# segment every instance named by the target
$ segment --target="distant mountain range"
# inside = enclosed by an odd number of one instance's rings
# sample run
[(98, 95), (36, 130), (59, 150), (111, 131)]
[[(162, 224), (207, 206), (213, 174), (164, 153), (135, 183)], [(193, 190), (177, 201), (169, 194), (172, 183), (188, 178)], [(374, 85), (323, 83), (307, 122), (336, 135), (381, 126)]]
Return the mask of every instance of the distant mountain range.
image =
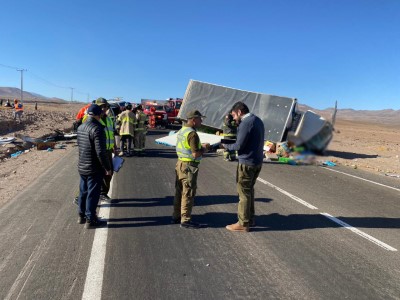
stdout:
[[(375, 123), (379, 124), (400, 125), (400, 110), (387, 109), (383, 110), (364, 110), (342, 109), (338, 109), (337, 118), (353, 121)], [(69, 101), (54, 97), (51, 98), (35, 93), (24, 91), (23, 93), (24, 101), (30, 102), (31, 101), (67, 102)], [(0, 99), (20, 99), (20, 88), (4, 87), (0, 87)], [(302, 111), (311, 110), (327, 119), (327, 120), (331, 121), (334, 108), (328, 108), (323, 110), (319, 110), (303, 104), (299, 104), (299, 109)]]
[[(59, 98), (53, 97), (48, 97), (35, 93), (31, 92), (23, 91), (23, 97), (24, 101), (30, 102), (31, 101), (41, 101), (62, 102), (68, 102), (64, 100)], [(21, 91), (19, 88), (7, 87), (0, 87), (0, 99), (9, 99), (11, 100), (16, 99), (20, 99), (21, 95)]]
[[(352, 121), (373, 123), (391, 125), (400, 126), (400, 110), (387, 109), (381, 110), (357, 110), (351, 109), (345, 108), (347, 109), (338, 109), (336, 117), (338, 119), (348, 120)], [(322, 110), (315, 109), (306, 105), (299, 104), (299, 109), (302, 111), (310, 110), (322, 116), (327, 120), (331, 121), (334, 108), (329, 108)], [(341, 103), (338, 103), (339, 108)]]

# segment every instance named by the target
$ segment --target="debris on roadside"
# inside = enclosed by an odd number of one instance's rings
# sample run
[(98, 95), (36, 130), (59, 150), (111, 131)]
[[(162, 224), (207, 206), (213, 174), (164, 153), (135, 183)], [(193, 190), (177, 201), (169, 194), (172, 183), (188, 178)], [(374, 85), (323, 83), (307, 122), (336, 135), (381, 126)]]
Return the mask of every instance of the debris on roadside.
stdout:
[(400, 178), (400, 174), (392, 174), (386, 173), (383, 175), (396, 178)]

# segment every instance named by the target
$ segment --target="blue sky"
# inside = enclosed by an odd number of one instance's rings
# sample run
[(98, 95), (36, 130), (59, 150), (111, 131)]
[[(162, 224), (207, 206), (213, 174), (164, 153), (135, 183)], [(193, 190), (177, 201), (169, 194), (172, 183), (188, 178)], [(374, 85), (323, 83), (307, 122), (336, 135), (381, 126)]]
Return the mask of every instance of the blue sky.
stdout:
[(34, 1), (2, 1), (0, 23), (0, 86), (20, 87), (20, 72), (6, 66), (28, 69), (24, 74), (24, 90), (70, 100), (71, 94), (69, 87), (74, 87), (74, 100), (121, 97), (125, 100), (135, 102), (143, 98), (165, 99), (171, 97), (183, 97), (188, 83), (192, 79), (245, 90), (295, 98), (301, 103), (320, 109), (332, 107), (336, 99), (340, 108), (367, 109), (400, 109), (400, 0), (273, 0), (168, 0), (163, 1), (109, 0), (48, 0)]

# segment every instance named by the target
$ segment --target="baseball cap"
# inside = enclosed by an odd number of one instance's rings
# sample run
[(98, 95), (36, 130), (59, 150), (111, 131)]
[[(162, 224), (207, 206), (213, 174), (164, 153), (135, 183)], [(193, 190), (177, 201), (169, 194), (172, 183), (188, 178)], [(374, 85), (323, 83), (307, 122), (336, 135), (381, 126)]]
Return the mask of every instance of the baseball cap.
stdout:
[(88, 109), (87, 112), (87, 114), (93, 116), (97, 116), (101, 115), (102, 111), (101, 107), (96, 104), (91, 104)]
[(108, 106), (108, 103), (106, 99), (101, 97), (99, 98), (95, 101), (95, 105), (96, 104), (99, 106), (105, 105)]
[(206, 117), (204, 116), (197, 110), (192, 110), (194, 111), (190, 111), (186, 114), (186, 118), (189, 119), (195, 118), (199, 117), (204, 118)]

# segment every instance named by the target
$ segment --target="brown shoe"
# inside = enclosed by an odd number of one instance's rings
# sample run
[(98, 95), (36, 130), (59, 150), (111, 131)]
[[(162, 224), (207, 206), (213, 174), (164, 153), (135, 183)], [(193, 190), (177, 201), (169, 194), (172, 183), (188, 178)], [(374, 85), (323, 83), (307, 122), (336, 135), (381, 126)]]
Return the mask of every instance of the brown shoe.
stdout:
[(240, 225), (239, 221), (238, 223), (233, 224), (225, 226), (227, 227), (225, 228), (231, 231), (244, 232), (249, 232), (249, 228), (248, 226), (244, 226)]

